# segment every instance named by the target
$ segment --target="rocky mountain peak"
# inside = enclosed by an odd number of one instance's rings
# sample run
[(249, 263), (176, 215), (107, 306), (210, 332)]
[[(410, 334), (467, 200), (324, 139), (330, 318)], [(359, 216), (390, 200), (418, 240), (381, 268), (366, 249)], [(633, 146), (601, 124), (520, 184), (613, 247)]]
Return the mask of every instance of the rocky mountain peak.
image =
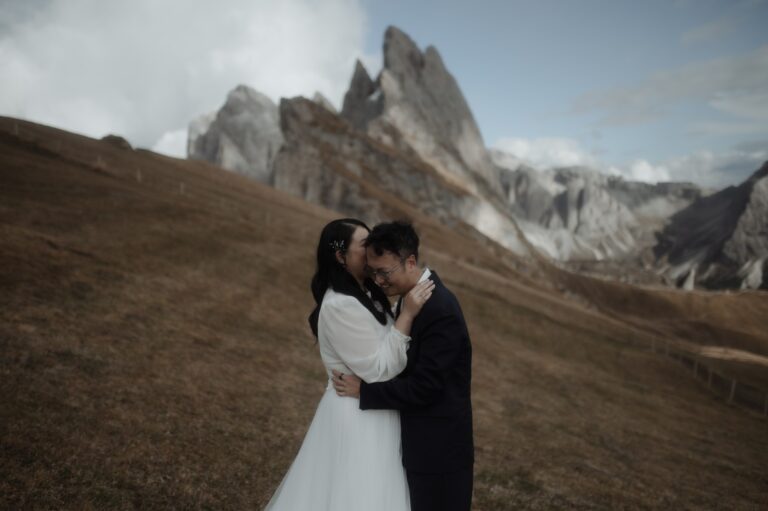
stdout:
[(345, 95), (342, 109), (341, 116), (347, 119), (352, 125), (361, 130), (365, 130), (369, 120), (377, 117), (381, 114), (382, 108), (382, 104), (379, 97), (373, 97), (377, 89), (377, 85), (372, 79), (362, 63), (357, 59), (348, 91)]
[(385, 32), (383, 45), (384, 63), (384, 68), (397, 75), (413, 73), (413, 71), (424, 67), (424, 56), (414, 41), (405, 33), (395, 27), (390, 25)]
[[(408, 152), (414, 152), (454, 184), (474, 193), (478, 193), (478, 186), (494, 190), (498, 188), (498, 177), (488, 155), (477, 124), (455, 79), (447, 70), (437, 50), (433, 46), (422, 52), (411, 38), (396, 27), (388, 27), (384, 39), (384, 68), (374, 82), (358, 61), (344, 104), (342, 116), (374, 138)], [(477, 178), (485, 181), (490, 187), (476, 183)]]
[(418, 211), (448, 225), (455, 225), (459, 221), (467, 224), (518, 254), (527, 254), (528, 248), (520, 234), (513, 217), (505, 209), (453, 185), (431, 166), (418, 157), (392, 148), (356, 129), (343, 119), (314, 103), (303, 98), (281, 99), (281, 125), (286, 141), (274, 163), (273, 185), (277, 188), (342, 213), (372, 222), (378, 222), (385, 218), (411, 217), (414, 211)]
[(733, 235), (723, 248), (723, 252), (725, 256), (744, 265), (753, 265), (755, 261), (768, 258), (768, 161), (743, 184), (748, 191), (748, 201), (738, 221)]
[(657, 258), (667, 265), (665, 273), (675, 280), (698, 267), (697, 280), (709, 287), (768, 287), (768, 281), (762, 281), (763, 267), (768, 257), (768, 161), (742, 184), (728, 187), (718, 192), (700, 199), (687, 208), (674, 215), (667, 226), (658, 236), (658, 242), (654, 250)]
[(228, 93), (225, 105), (214, 115), (203, 116), (191, 123), (189, 128), (188, 157), (209, 161), (230, 170), (253, 177), (263, 182), (269, 182), (271, 177), (271, 165), (284, 139), (279, 124), (279, 110), (270, 98), (250, 87), (244, 85), (240, 85)]
[(328, 110), (333, 113), (338, 114), (338, 112), (334, 106), (327, 97), (324, 96), (321, 92), (317, 91), (314, 95), (312, 99), (314, 102), (322, 106)]
[(762, 179), (763, 178), (768, 177), (768, 161), (765, 161), (761, 167), (748, 178), (747, 182), (753, 184)]

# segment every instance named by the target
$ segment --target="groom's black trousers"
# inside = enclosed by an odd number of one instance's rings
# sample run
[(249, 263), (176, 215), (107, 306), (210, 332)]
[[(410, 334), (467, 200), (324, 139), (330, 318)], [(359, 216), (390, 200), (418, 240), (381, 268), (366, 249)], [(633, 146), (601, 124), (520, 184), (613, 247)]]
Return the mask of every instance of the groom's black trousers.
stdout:
[(406, 471), (409, 486), (411, 511), (469, 511), (471, 507), (473, 483), (473, 466), (459, 471), (443, 474), (425, 474)]

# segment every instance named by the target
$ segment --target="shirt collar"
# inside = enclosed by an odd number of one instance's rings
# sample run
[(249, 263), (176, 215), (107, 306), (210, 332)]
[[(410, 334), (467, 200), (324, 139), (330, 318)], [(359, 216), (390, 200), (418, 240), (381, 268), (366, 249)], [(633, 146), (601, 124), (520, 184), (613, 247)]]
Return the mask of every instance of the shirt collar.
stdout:
[(432, 272), (428, 269), (430, 268), (425, 268), (418, 282), (419, 283), (420, 283), (426, 280), (430, 277), (431, 273)]

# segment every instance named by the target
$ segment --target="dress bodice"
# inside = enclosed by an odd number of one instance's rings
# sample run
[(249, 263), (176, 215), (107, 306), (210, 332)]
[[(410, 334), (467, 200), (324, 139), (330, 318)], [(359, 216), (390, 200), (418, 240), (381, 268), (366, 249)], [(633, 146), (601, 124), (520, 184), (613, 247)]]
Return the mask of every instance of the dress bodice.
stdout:
[(318, 319), (318, 340), (321, 357), (330, 378), (334, 369), (347, 374), (353, 373), (368, 383), (391, 379), (405, 368), (407, 360), (406, 353), (410, 337), (403, 334), (394, 327), (394, 320), (388, 314), (386, 324), (381, 324), (365, 306), (355, 297), (337, 292), (329, 288), (324, 296)]

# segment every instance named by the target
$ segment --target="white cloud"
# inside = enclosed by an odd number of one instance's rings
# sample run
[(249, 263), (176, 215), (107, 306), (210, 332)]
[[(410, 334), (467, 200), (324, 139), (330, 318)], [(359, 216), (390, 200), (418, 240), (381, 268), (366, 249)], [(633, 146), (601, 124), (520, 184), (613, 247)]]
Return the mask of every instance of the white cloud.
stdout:
[(186, 158), (187, 150), (187, 128), (171, 131), (170, 131), (163, 134), (158, 141), (152, 148), (152, 151), (174, 157), (181, 158)]
[(651, 183), (674, 181), (692, 182), (707, 188), (719, 188), (740, 183), (761, 166), (768, 158), (768, 141), (752, 141), (723, 152), (701, 151), (656, 162), (638, 158), (625, 164), (609, 164), (601, 160), (585, 149), (575, 140), (564, 138), (540, 138), (534, 139), (512, 138), (502, 138), (494, 144), (493, 159), (499, 165), (515, 168), (519, 163), (525, 163), (538, 170), (571, 166), (585, 166), (606, 174), (620, 176), (627, 180)]
[(0, 14), (0, 60), (4, 69), (0, 76), (0, 113), (49, 124), (98, 137), (108, 133), (118, 133), (140, 147), (167, 147), (179, 127), (201, 114), (219, 108), (229, 90), (244, 82), (277, 101), (281, 96), (312, 95), (318, 90), (338, 105), (349, 82), (356, 57), (372, 64), (376, 58), (363, 54), (365, 15), (359, 0), (328, 0), (320, 3), (309, 0), (232, 0), (224, 2), (199, 2), (138, 0), (131, 2), (88, 0), (53, 0), (40, 4), (35, 14), (27, 11), (22, 19), (7, 11)]
[(761, 149), (734, 148), (728, 151), (716, 152), (706, 150), (667, 159), (661, 162), (653, 163), (643, 159), (637, 159), (626, 165), (609, 167), (609, 172), (620, 175), (628, 180), (652, 183), (672, 181), (679, 182), (691, 182), (706, 188), (718, 189), (731, 185), (736, 185), (742, 182), (761, 166), (768, 158), (768, 143), (764, 143)]
[(665, 165), (669, 170), (670, 174), (675, 181), (690, 181), (706, 187), (720, 188), (741, 183), (762, 165), (768, 158), (768, 142), (766, 142), (760, 150), (735, 148), (729, 151), (718, 153), (710, 151), (702, 151), (668, 160)]
[(583, 166), (597, 167), (600, 163), (595, 157), (581, 147), (578, 142), (572, 139), (559, 137), (539, 138), (532, 139), (507, 137), (499, 139), (492, 147), (513, 155), (534, 168), (543, 169), (560, 167)]
[(671, 177), (668, 169), (663, 165), (653, 165), (649, 162), (643, 159), (637, 159), (630, 163), (621, 174), (629, 180), (653, 183), (670, 181)]
[(513, 169), (519, 163), (523, 163), (540, 170), (563, 167), (575, 167), (580, 166), (592, 168), (606, 174), (621, 176), (628, 180), (655, 183), (672, 179), (668, 170), (664, 165), (654, 165), (645, 160), (638, 159), (626, 165), (617, 166), (607, 164), (585, 149), (576, 140), (559, 137), (531, 139), (517, 138), (502, 138), (493, 145), (496, 151), (493, 156), (496, 163)]

